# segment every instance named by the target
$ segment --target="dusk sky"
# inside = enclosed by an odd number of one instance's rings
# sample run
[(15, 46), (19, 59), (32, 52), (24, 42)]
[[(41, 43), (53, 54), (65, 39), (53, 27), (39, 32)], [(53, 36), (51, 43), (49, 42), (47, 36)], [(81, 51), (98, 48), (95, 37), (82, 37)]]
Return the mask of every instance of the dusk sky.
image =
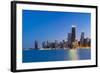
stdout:
[(89, 13), (84, 13), (68, 12), (62, 12), (44, 11), (28, 10), (23, 10), (22, 15), (22, 42), (23, 48), (34, 48), (34, 42), (36, 39), (39, 43), (40, 46), (41, 42), (49, 40), (47, 41), (53, 41), (57, 40), (60, 41), (65, 40), (67, 39), (67, 35), (70, 31), (71, 33), (71, 29), (72, 25), (75, 25), (76, 27), (76, 39), (80, 39), (81, 32), (84, 32), (85, 33), (85, 37), (90, 37), (91, 18), (91, 14)]

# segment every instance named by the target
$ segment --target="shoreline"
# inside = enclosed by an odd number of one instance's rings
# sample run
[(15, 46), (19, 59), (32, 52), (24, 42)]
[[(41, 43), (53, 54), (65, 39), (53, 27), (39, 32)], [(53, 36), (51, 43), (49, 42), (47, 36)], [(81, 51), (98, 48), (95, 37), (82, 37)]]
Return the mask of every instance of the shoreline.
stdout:
[(75, 50), (80, 49), (91, 49), (91, 47), (79, 47), (77, 48), (48, 48), (42, 49), (44, 48), (34, 49), (22, 49), (25, 50), (68, 50), (69, 49), (70, 50), (75, 49), (73, 50), (77, 49)]

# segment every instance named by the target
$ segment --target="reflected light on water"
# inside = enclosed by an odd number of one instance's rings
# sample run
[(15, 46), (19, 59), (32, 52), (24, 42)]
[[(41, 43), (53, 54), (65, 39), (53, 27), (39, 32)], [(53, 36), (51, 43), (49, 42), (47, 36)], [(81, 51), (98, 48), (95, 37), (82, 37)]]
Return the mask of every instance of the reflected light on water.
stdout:
[(91, 59), (91, 49), (67, 49), (65, 50), (24, 50), (23, 53), (23, 61), (24, 63), (33, 62), (40, 62), (55, 61), (67, 61), (71, 60), (69, 61), (80, 60), (84, 60)]
[(78, 55), (78, 51), (75, 49), (70, 49), (69, 52), (69, 56), (70, 60), (78, 60), (79, 59)]

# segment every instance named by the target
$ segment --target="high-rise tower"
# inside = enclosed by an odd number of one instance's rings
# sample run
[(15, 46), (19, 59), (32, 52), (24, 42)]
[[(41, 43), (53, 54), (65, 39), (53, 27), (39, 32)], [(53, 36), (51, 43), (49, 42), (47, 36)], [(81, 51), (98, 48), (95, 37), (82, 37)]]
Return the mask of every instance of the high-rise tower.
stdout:
[(34, 46), (36, 46), (33, 48), (38, 49), (38, 41), (35, 40)]
[(83, 46), (84, 44), (84, 32), (82, 32), (81, 35), (80, 41), (80, 45)]
[(76, 38), (76, 26), (72, 25), (72, 29), (71, 36), (71, 42), (74, 42)]

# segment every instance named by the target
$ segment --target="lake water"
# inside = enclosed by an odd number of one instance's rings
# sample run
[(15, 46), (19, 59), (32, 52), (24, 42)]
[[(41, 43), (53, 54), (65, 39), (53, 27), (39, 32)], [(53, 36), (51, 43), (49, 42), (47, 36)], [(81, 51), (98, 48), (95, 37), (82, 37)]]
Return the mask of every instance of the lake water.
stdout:
[(56, 61), (61, 61), (76, 60), (84, 60), (91, 59), (91, 49), (67, 49), (65, 50), (23, 50), (23, 56), (22, 54), (23, 58), (22, 56), (23, 60), (22, 58), (23, 63), (34, 62), (41, 62)]

